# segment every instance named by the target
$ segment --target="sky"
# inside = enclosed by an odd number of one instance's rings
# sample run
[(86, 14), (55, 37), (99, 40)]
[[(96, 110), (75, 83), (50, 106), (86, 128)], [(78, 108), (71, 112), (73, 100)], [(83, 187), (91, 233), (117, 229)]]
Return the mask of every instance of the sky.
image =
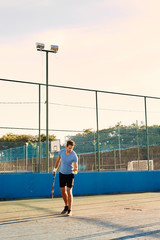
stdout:
[[(1, 0), (0, 3), (0, 46), (1, 50), (0, 59), (0, 78), (22, 80), (29, 82), (45, 83), (45, 54), (36, 51), (35, 42), (43, 42), (48, 50), (51, 44), (59, 45), (59, 49), (58, 54), (49, 54), (49, 83), (58, 85), (127, 93), (154, 96), (160, 97), (159, 87), (160, 71), (160, 13), (159, 15), (160, 4), (160, 0), (67, 0), (37, 0), (33, 1), (29, 0)], [(77, 129), (82, 130), (86, 128), (96, 128), (95, 113), (95, 101), (94, 96), (79, 93), (69, 94), (58, 89), (49, 95), (51, 104), (67, 104), (65, 111), (62, 105), (55, 105), (55, 109), (50, 109), (50, 121), (56, 129)], [(100, 120), (100, 128), (111, 126), (117, 122), (129, 119), (127, 123), (135, 122), (138, 118), (138, 122), (144, 121), (144, 106), (143, 100), (103, 96), (99, 96)], [(23, 106), (21, 112), (23, 116), (19, 116), (19, 106), (15, 105), (7, 105), (1, 104), (3, 115), (0, 124), (2, 126), (8, 126), (37, 127), (37, 114), (34, 119), (35, 107), (32, 111), (30, 106)], [(37, 101), (38, 96), (34, 87), (30, 89), (16, 85), (1, 84), (1, 90), (0, 102), (15, 101)], [(155, 113), (159, 107), (159, 102), (154, 103), (148, 102), (151, 114), (149, 117), (149, 122), (158, 124), (159, 114), (158, 112), (155, 118)], [(78, 113), (81, 106), (87, 107), (79, 117)], [(67, 122), (66, 117), (68, 113), (75, 123)], [(45, 112), (42, 117), (42, 124), (45, 128)], [(114, 111), (122, 109), (124, 110), (115, 115)], [(112, 110), (112, 112), (104, 112), (103, 108)], [(41, 97), (45, 102), (45, 90)], [(135, 116), (135, 111), (143, 116)], [(28, 117), (31, 113), (32, 122)], [(24, 108), (27, 115), (23, 114)], [(74, 104), (79, 107), (70, 106)], [(152, 119), (157, 119), (154, 123)], [(63, 110), (65, 115), (62, 115)]]

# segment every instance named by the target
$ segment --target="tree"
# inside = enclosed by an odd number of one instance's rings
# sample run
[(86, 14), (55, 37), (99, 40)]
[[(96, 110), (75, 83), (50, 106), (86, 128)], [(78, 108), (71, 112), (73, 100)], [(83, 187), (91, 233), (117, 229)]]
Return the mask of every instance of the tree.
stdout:
[(83, 129), (83, 134), (82, 135), (90, 134), (93, 133), (92, 130), (92, 128), (88, 128), (90, 129)]
[[(37, 135), (24, 135), (26, 134), (18, 135), (10, 133), (6, 135), (5, 135), (0, 138), (0, 142), (15, 142), (24, 143), (28, 142), (29, 143), (34, 142), (38, 142), (39, 140), (39, 136)], [(54, 141), (56, 138), (57, 137), (53, 134), (51, 135), (49, 135), (49, 141)], [(41, 141), (44, 142), (46, 141), (46, 136), (45, 134), (41, 134)]]
[[(46, 135), (45, 134), (41, 134), (40, 138), (41, 140), (41, 142), (45, 142), (46, 140)], [(49, 141), (53, 141), (56, 140), (56, 136), (53, 134), (51, 135), (49, 135)], [(38, 137), (38, 139), (39, 139), (39, 138)]]
[(35, 142), (37, 141), (37, 137), (36, 136), (28, 135), (23, 135), (25, 134), (21, 135), (18, 135), (10, 133), (6, 135), (5, 135), (0, 138), (0, 142), (27, 142), (32, 141), (30, 142)]

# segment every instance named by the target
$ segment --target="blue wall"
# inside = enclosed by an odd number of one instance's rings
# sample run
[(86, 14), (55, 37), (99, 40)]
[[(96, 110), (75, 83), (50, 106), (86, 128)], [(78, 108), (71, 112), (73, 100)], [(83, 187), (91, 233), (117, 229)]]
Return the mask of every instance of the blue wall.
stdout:
[[(91, 195), (96, 194), (119, 193), (144, 192), (153, 191), (160, 191), (160, 171), (138, 171), (136, 172), (79, 172), (75, 177), (75, 182), (73, 190), (73, 195)], [(15, 199), (20, 198), (43, 197), (50, 197), (53, 177), (51, 173), (48, 174), (44, 173), (0, 173), (0, 199)], [(59, 174), (57, 173), (55, 180), (55, 196), (61, 196), (59, 185)]]
[(41, 197), (48, 197), (52, 194), (49, 193), (51, 192), (52, 180), (53, 178), (51, 174), (27, 173), (1, 173), (0, 176), (0, 199), (13, 199), (20, 198)]

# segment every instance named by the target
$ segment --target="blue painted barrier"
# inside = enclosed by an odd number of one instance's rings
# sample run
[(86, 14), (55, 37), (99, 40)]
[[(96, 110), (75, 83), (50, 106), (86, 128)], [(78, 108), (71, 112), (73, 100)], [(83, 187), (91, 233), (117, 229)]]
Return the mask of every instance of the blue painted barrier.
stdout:
[[(160, 171), (126, 171), (121, 172), (79, 172), (75, 177), (75, 182), (73, 190), (73, 194), (78, 196), (81, 195), (108, 194), (106, 193), (124, 193), (139, 192), (160, 191)], [(53, 178), (52, 173), (0, 173), (0, 199), (16, 199), (21, 198), (44, 197), (50, 197), (51, 195), (52, 182)], [(59, 174), (57, 173), (55, 180), (55, 187), (54, 196), (61, 196), (59, 185)]]
[(118, 193), (122, 193), (141, 192), (156, 191), (160, 191), (160, 171), (136, 171), (128, 172), (130, 171), (127, 171), (123, 172), (88, 172), (78, 173), (75, 177), (75, 187), (73, 191), (74, 195), (88, 195), (97, 194)]
[(51, 174), (27, 173), (1, 173), (0, 176), (0, 199), (14, 199), (21, 198), (42, 197), (47, 197), (51, 196), (51, 189), (53, 177)]

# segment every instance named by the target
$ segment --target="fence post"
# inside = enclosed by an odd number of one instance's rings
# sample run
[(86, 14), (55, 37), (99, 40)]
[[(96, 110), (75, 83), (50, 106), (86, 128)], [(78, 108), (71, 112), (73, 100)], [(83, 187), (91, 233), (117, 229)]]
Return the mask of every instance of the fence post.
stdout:
[(80, 155), (79, 153), (78, 162), (78, 168), (80, 172)]
[(120, 171), (121, 169), (121, 148), (120, 135), (120, 125), (118, 128), (118, 134), (119, 148), (119, 157), (120, 167)]
[(94, 132), (94, 139), (93, 143), (94, 149), (94, 168), (96, 172), (96, 145), (95, 134), (95, 130)]
[(148, 131), (147, 116), (147, 108), (146, 97), (144, 97), (145, 112), (145, 118), (146, 132), (146, 141), (147, 153), (148, 167), (148, 172), (150, 170), (149, 165), (149, 146)]
[(10, 148), (10, 156), (9, 169), (11, 172), (11, 168), (12, 156), (12, 148)]
[(25, 159), (26, 163), (25, 167), (26, 169), (26, 173), (28, 169), (28, 143), (27, 141), (25, 145), (26, 147), (26, 158)]
[(116, 172), (116, 153), (115, 149), (113, 150), (114, 154), (114, 166)]
[(139, 162), (140, 158), (139, 147), (139, 133), (138, 128), (139, 130), (138, 125), (138, 121), (136, 119), (137, 132), (137, 147), (138, 161), (138, 171), (139, 169)]
[(96, 95), (96, 116), (97, 130), (97, 147), (98, 161), (98, 171), (100, 171), (100, 158), (99, 143), (99, 130), (98, 115), (98, 96), (97, 91), (95, 91)]
[(83, 160), (83, 172), (84, 170), (84, 154), (82, 158)]
[(51, 172), (53, 169), (53, 165), (54, 153), (53, 156), (50, 157), (51, 161)]

